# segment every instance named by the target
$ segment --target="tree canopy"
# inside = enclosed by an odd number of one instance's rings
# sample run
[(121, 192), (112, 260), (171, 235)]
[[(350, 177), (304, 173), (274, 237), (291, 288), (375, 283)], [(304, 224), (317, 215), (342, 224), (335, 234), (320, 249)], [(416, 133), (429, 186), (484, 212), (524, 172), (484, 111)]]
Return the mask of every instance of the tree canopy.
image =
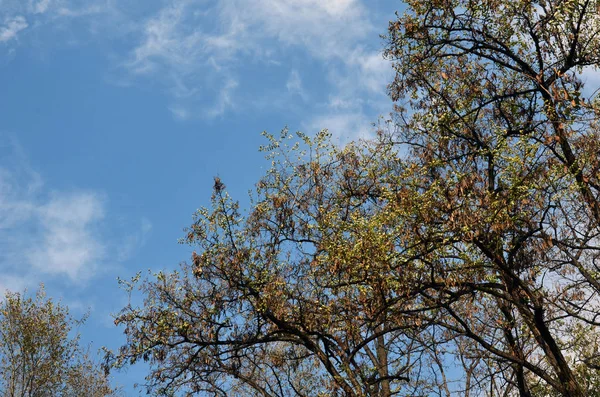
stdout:
[(67, 308), (46, 297), (42, 287), (33, 298), (17, 293), (7, 292), (0, 304), (0, 392), (3, 397), (36, 397), (67, 396), (78, 397), (82, 396), (101, 397), (115, 394), (99, 364), (95, 364), (86, 350), (79, 345), (79, 335), (70, 335), (73, 326), (79, 323), (70, 316)]
[(385, 55), (394, 62), (396, 77), (388, 88), (397, 105), (393, 119), (372, 139), (339, 147), (331, 143), (325, 131), (312, 138), (300, 133), (294, 138), (285, 129), (279, 138), (267, 134), (266, 152), (273, 166), (257, 184), (250, 210), (244, 215), (216, 177), (211, 207), (200, 209), (184, 240), (196, 248), (190, 263), (173, 273), (164, 273), (127, 285), (142, 289), (146, 299), (141, 307), (129, 305), (116, 316), (116, 323), (124, 325), (128, 341), (117, 353), (107, 355), (108, 363), (119, 368), (142, 359), (150, 362), (148, 390), (163, 396), (179, 391), (209, 395), (312, 396), (472, 395), (509, 396), (591, 396), (600, 388), (600, 265), (599, 261), (600, 203), (600, 138), (597, 124), (600, 108), (595, 91), (586, 86), (585, 75), (600, 65), (600, 1), (529, 1), (410, 0), (407, 12), (389, 24)]

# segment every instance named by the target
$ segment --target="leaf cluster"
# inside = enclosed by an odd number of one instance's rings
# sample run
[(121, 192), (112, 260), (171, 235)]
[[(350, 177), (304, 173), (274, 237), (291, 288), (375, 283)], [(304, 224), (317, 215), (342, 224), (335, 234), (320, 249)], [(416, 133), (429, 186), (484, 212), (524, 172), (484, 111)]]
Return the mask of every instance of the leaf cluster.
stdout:
[(84, 320), (75, 320), (70, 316), (67, 308), (47, 297), (42, 286), (32, 298), (19, 293), (7, 292), (0, 304), (0, 393), (4, 396), (13, 397), (88, 396), (102, 396), (115, 395), (102, 369), (92, 361), (87, 351), (81, 348), (78, 335), (72, 336), (72, 327), (80, 324)]

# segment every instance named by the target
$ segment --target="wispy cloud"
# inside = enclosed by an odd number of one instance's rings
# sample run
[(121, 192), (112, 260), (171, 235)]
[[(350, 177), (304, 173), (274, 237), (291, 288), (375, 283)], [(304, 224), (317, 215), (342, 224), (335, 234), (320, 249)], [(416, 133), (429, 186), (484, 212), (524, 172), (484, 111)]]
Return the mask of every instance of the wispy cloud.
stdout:
[(13, 17), (7, 18), (2, 26), (0, 26), (0, 43), (9, 41), (17, 38), (17, 34), (21, 31), (25, 29), (29, 26), (26, 20), (23, 16), (18, 15)]
[[(276, 92), (286, 94), (287, 98), (279, 103), (295, 102), (293, 106), (323, 120), (329, 112), (332, 118), (342, 118), (342, 112), (328, 103), (316, 101), (325, 89), (344, 102), (352, 103), (351, 118), (368, 117), (387, 111), (390, 106), (384, 92), (391, 75), (391, 66), (383, 58), (377, 44), (382, 27), (374, 25), (374, 9), (364, 0), (174, 0), (150, 3), (139, 0), (120, 2), (113, 0), (3, 0), (0, 12), (0, 41), (15, 43), (23, 31), (44, 26), (62, 26), (61, 32), (68, 32), (69, 21), (84, 20), (98, 40), (116, 40), (119, 44), (110, 56), (117, 65), (118, 75), (108, 78), (124, 85), (143, 84), (156, 86), (167, 94), (167, 107), (176, 120), (220, 117), (228, 112), (251, 111), (256, 104), (269, 103)], [(308, 85), (306, 75), (301, 75), (302, 67), (297, 65), (297, 59), (304, 59), (325, 71), (318, 85)], [(251, 83), (257, 79), (269, 81), (270, 86), (258, 89)], [(76, 42), (81, 38), (74, 33), (67, 41)], [(272, 75), (289, 76), (275, 80)], [(277, 72), (269, 76), (269, 69)]]
[(238, 86), (238, 82), (230, 77), (224, 84), (219, 93), (215, 101), (213, 106), (205, 110), (204, 114), (208, 117), (211, 118), (222, 116), (228, 108), (233, 108), (234, 106), (233, 94)]
[(28, 5), (30, 12), (37, 14), (45, 13), (49, 8), (52, 0), (41, 0), (37, 1), (29, 0)]
[(104, 243), (93, 230), (104, 217), (104, 205), (101, 198), (97, 193), (89, 192), (66, 193), (58, 192), (52, 194), (50, 199), (46, 202), (39, 203), (34, 209), (33, 215), (38, 223), (39, 230), (37, 238), (32, 241), (34, 243), (25, 256), (29, 264), (39, 272), (51, 275), (66, 275), (72, 281), (89, 278), (96, 273), (97, 267), (105, 258), (105, 247)]
[[(234, 110), (243, 105), (243, 94), (236, 95), (243, 87), (247, 64), (277, 65), (289, 68), (289, 78), (282, 82), (282, 88), (291, 95), (299, 95), (305, 102), (310, 93), (302, 85), (298, 69), (286, 62), (289, 50), (298, 51), (320, 62), (328, 63), (337, 71), (329, 76), (329, 83), (347, 100), (360, 97), (359, 92), (374, 92), (378, 89), (384, 93), (387, 76), (383, 71), (387, 65), (377, 49), (369, 49), (365, 42), (372, 42), (378, 33), (370, 21), (368, 8), (359, 0), (256, 0), (252, 2), (245, 0), (223, 0), (216, 2), (189, 0), (175, 0), (164, 7), (144, 23), (140, 33), (140, 43), (131, 50), (129, 58), (123, 65), (135, 78), (145, 77), (164, 84), (176, 104), (168, 107), (176, 119), (185, 120), (195, 116), (218, 117), (228, 110)], [(214, 104), (207, 111), (205, 103), (207, 99)]]
[(168, 107), (169, 110), (175, 119), (180, 121), (187, 120), (191, 117), (192, 114), (186, 107), (178, 105), (173, 105)]
[(349, 47), (355, 46), (357, 42), (375, 30), (368, 17), (368, 11), (358, 0), (332, 0), (328, 1), (314, 0), (256, 0), (251, 3), (243, 0), (228, 0), (220, 2), (219, 19), (228, 28), (224, 35), (236, 37), (237, 49), (241, 50), (249, 46), (256, 51), (261, 39), (272, 38), (283, 44), (301, 47), (308, 51), (313, 57), (320, 59), (345, 58)]
[(23, 47), (35, 47), (34, 53), (42, 58), (52, 49), (89, 43), (90, 39), (100, 37), (94, 33), (102, 32), (103, 39), (126, 34), (124, 26), (131, 28), (131, 23), (123, 24), (113, 0), (0, 0), (0, 64), (13, 61)]
[[(61, 279), (65, 282), (78, 283), (88, 280), (97, 275), (109, 262), (113, 265), (120, 260), (115, 254), (121, 248), (101, 232), (106, 218), (107, 208), (105, 195), (100, 192), (87, 190), (64, 191), (51, 189), (46, 186), (41, 175), (31, 168), (25, 155), (16, 140), (0, 134), (0, 290), (7, 289), (20, 290), (44, 281)], [(142, 244), (151, 226), (149, 220), (143, 220), (139, 233), (134, 231), (126, 249), (131, 253)]]
[(33, 15), (41, 16), (44, 14), (52, 16), (60, 15), (67, 16), (79, 16), (87, 14), (105, 12), (111, 9), (114, 9), (113, 4), (114, 0), (2, 0), (2, 6), (0, 10), (0, 14), (12, 14)]
[(311, 119), (304, 127), (306, 130), (311, 132), (326, 129), (331, 133), (337, 143), (341, 144), (345, 144), (351, 141), (370, 137), (374, 129), (372, 120), (362, 113), (358, 112), (345, 111), (339, 112), (332, 111), (324, 113)]
[(309, 129), (309, 133), (324, 128), (329, 129), (333, 136), (343, 143), (355, 139), (372, 137), (375, 130), (372, 125), (381, 114), (384, 118), (392, 111), (392, 105), (386, 93), (386, 87), (393, 77), (393, 72), (390, 62), (384, 59), (380, 51), (357, 49), (349, 52), (344, 65), (329, 69), (329, 78), (332, 88), (328, 100), (321, 105), (319, 111), (309, 120), (305, 124)]
[(600, 96), (600, 69), (593, 67), (586, 67), (580, 76), (585, 85), (584, 86), (583, 95), (587, 97), (591, 97), (595, 98)]
[(65, 5), (58, 7), (56, 7), (55, 12), (56, 16), (62, 17), (77, 18), (86, 17), (106, 13), (114, 10), (114, 8), (107, 4), (97, 4), (92, 3), (82, 6)]
[(132, 51), (131, 59), (123, 65), (135, 74), (144, 74), (166, 70), (171, 73), (184, 77), (193, 70), (193, 66), (198, 63), (202, 50), (201, 45), (204, 37), (201, 32), (195, 29), (190, 30), (186, 29), (186, 23), (189, 16), (187, 11), (188, 1), (181, 1), (169, 5), (163, 9), (154, 17), (149, 19), (145, 24), (142, 31), (142, 43)]
[(293, 95), (297, 95), (304, 101), (308, 101), (308, 96), (303, 87), (302, 80), (299, 73), (297, 69), (292, 69), (286, 83), (286, 87), (288, 92)]
[(4, 293), (8, 290), (13, 292), (17, 292), (22, 291), (35, 285), (28, 277), (9, 275), (3, 274), (0, 280), (0, 300), (4, 300)]

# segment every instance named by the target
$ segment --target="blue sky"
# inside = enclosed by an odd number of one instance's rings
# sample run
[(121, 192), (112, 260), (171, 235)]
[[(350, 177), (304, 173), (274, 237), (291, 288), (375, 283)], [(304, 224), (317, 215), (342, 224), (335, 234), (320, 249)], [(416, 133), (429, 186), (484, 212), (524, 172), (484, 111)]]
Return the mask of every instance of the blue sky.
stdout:
[[(43, 281), (49, 294), (68, 304), (76, 316), (90, 310), (90, 318), (81, 331), (86, 342), (93, 341), (93, 349), (103, 345), (116, 349), (123, 340), (120, 329), (113, 327), (111, 315), (126, 303), (127, 296), (119, 290), (116, 277), (129, 278), (139, 271), (172, 269), (189, 257), (192, 248), (176, 244), (195, 209), (209, 203), (213, 176), (219, 175), (233, 196), (245, 202), (247, 192), (268, 165), (257, 147), (264, 143), (260, 131), (279, 132), (283, 127), (313, 133), (326, 127), (342, 142), (369, 135), (379, 115), (388, 114), (392, 106), (384, 90), (391, 77), (391, 66), (381, 55), (386, 24), (402, 6), (400, 1), (320, 0), (154, 0), (0, 0), (0, 289), (33, 290)], [(135, 367), (114, 377), (131, 396), (133, 383), (143, 381), (144, 367)]]

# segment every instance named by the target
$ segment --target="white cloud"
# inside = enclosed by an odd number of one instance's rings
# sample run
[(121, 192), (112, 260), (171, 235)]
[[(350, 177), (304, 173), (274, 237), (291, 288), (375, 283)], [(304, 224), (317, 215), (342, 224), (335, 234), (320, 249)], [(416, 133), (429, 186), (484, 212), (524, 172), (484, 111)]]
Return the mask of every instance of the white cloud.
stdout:
[(0, 26), (0, 42), (7, 42), (11, 40), (16, 38), (19, 32), (25, 29), (29, 26), (25, 18), (19, 15), (6, 19), (3, 26)]
[(383, 58), (382, 54), (375, 51), (364, 51), (359, 49), (349, 53), (345, 65), (329, 68), (329, 80), (332, 85), (331, 94), (326, 102), (320, 105), (320, 111), (304, 123), (306, 130), (312, 132), (327, 128), (338, 142), (342, 144), (358, 139), (374, 138), (375, 130), (372, 124), (377, 122), (377, 117), (381, 115), (386, 116), (392, 111), (392, 105), (386, 93), (386, 86), (393, 77), (393, 70), (390, 63)]
[[(62, 279), (68, 282), (77, 283), (88, 280), (107, 267), (108, 261), (113, 259), (116, 244), (108, 239), (102, 232), (106, 211), (106, 202), (103, 194), (93, 191), (63, 191), (50, 189), (45, 185), (42, 176), (32, 169), (16, 140), (0, 136), (0, 289), (20, 290), (46, 280)], [(143, 243), (143, 238), (150, 228), (149, 221), (143, 221), (139, 243)]]
[(182, 106), (174, 105), (168, 108), (171, 113), (176, 120), (184, 121), (189, 119), (191, 115), (191, 112), (186, 108)]
[[(244, 101), (234, 100), (233, 91), (243, 82), (244, 68), (249, 62), (287, 66), (282, 60), (286, 58), (288, 49), (298, 50), (321, 62), (337, 64), (338, 73), (330, 77), (330, 82), (347, 97), (357, 97), (357, 92), (378, 90), (384, 94), (387, 75), (381, 71), (387, 66), (378, 52), (363, 48), (363, 43), (377, 37), (377, 31), (370, 22), (368, 9), (358, 0), (253, 0), (224, 0), (209, 3), (195, 0), (174, 0), (143, 23), (139, 45), (132, 48), (129, 59), (122, 65), (135, 77), (146, 76), (165, 85), (177, 104), (168, 107), (176, 119), (187, 120), (193, 112), (188, 109), (200, 106), (195, 100), (208, 98), (215, 104), (211, 109), (194, 113), (208, 117), (218, 117), (229, 109), (234, 109)], [(289, 93), (299, 95), (305, 102), (309, 95), (303, 86), (297, 69), (291, 66), (288, 80), (282, 83)], [(184, 106), (183, 98), (189, 103)]]
[(179, 72), (185, 74), (191, 64), (198, 60), (198, 53), (202, 37), (199, 31), (193, 31), (188, 34), (184, 30), (182, 20), (187, 13), (186, 9), (187, 3), (182, 1), (168, 6), (160, 11), (156, 17), (150, 19), (145, 25), (143, 30), (144, 42), (133, 50), (132, 58), (126, 65), (133, 73), (140, 74), (148, 73), (158, 70), (161, 64), (165, 64)]
[(392, 80), (394, 72), (393, 71), (391, 62), (384, 59), (382, 53), (373, 51), (372, 52), (354, 51), (348, 58), (350, 63), (358, 67), (358, 77), (360, 80), (354, 80), (355, 86), (358, 81), (360, 85), (373, 93), (378, 94), (385, 93), (387, 84)]
[(286, 87), (289, 93), (293, 95), (297, 95), (304, 101), (308, 101), (308, 96), (303, 87), (301, 78), (299, 73), (296, 69), (292, 69), (286, 83)]
[[(192, 1), (176, 1), (162, 9), (143, 24), (141, 32), (142, 42), (132, 50), (129, 59), (122, 65), (135, 77), (145, 76), (166, 86), (167, 90), (179, 104), (168, 106), (174, 117), (179, 120), (185, 120), (194, 114), (212, 117), (220, 115), (231, 103), (231, 92), (237, 85), (233, 79), (221, 74), (219, 69), (228, 45), (225, 38), (214, 37), (201, 30), (203, 23), (201, 16), (190, 8)], [(209, 110), (194, 112), (190, 111), (191, 105), (180, 103), (185, 100), (197, 106), (199, 105), (193, 101), (206, 94), (215, 96), (215, 106)], [(220, 84), (224, 87), (220, 89), (213, 87)]]
[(204, 111), (205, 116), (211, 118), (222, 116), (228, 108), (234, 108), (233, 94), (238, 86), (238, 82), (232, 79), (228, 79), (224, 84), (220, 91), (218, 96), (215, 101), (214, 105)]
[[(88, 40), (78, 32), (71, 31), (71, 21), (83, 21), (97, 40), (118, 40), (119, 44), (110, 55), (121, 73), (111, 78), (122, 85), (151, 84), (165, 91), (169, 100), (168, 109), (176, 120), (186, 120), (198, 117), (219, 117), (229, 111), (248, 110), (261, 103), (268, 103), (279, 93), (288, 93), (285, 102), (300, 102), (291, 105), (315, 113), (308, 107), (320, 105), (315, 101), (309, 103), (308, 98), (322, 97), (310, 90), (327, 89), (343, 101), (349, 102), (363, 114), (377, 114), (388, 109), (380, 104), (386, 102), (385, 87), (391, 77), (391, 67), (382, 57), (377, 44), (382, 28), (373, 25), (374, 11), (362, 0), (173, 0), (150, 3), (139, 0), (124, 2), (113, 0), (3, 0), (0, 12), (0, 41), (14, 41), (24, 28), (39, 29), (53, 27), (68, 39), (60, 41), (79, 44)], [(306, 59), (312, 66), (326, 71), (324, 76), (306, 76), (296, 59)], [(260, 90), (247, 79), (249, 75), (270, 83)], [(272, 78), (271, 69), (274, 76), (289, 76), (278, 80)], [(315, 77), (321, 81), (314, 86)]]
[[(346, 100), (381, 91), (387, 82), (384, 70), (386, 66), (375, 49), (368, 49), (380, 31), (372, 25), (372, 11), (360, 0), (174, 0), (150, 3), (139, 0), (120, 2), (113, 0), (3, 0), (0, 15), (0, 42), (15, 41), (23, 29), (54, 29), (63, 36), (61, 42), (80, 44), (88, 40), (78, 32), (71, 31), (72, 21), (86, 21), (85, 26), (99, 40), (118, 40), (130, 48), (123, 53), (119, 46), (110, 56), (117, 61), (124, 76), (112, 78), (122, 84), (153, 84), (167, 92), (170, 103), (167, 107), (177, 121), (198, 117), (220, 117), (226, 112), (264, 102), (277, 91), (288, 93), (291, 100), (295, 96), (309, 107), (310, 88), (300, 77), (300, 68), (292, 63), (290, 54), (322, 63), (324, 70), (336, 70), (322, 78)], [(287, 69), (288, 78), (270, 84), (281, 84), (252, 92), (247, 91), (245, 78), (250, 73), (268, 73), (267, 68)], [(363, 107), (363, 101), (354, 103)]]
[(354, 112), (349, 111), (345, 112), (337, 112), (325, 113), (314, 118), (305, 126), (307, 132), (313, 133), (322, 129), (327, 129), (331, 133), (333, 138), (340, 144), (344, 144), (359, 139), (372, 137), (373, 128), (372, 121), (364, 114), (360, 112)]
[(5, 295), (6, 291), (16, 292), (20, 292), (35, 285), (29, 277), (10, 275), (2, 275), (0, 279), (0, 300), (3, 300)]
[(77, 18), (82, 17), (104, 13), (111, 11), (115, 11), (111, 7), (104, 4), (94, 4), (92, 3), (85, 6), (77, 7), (62, 6), (56, 8), (56, 15), (63, 17)]
[[(68, 46), (72, 47), (84, 43), (89, 43), (92, 38), (111, 39), (125, 36), (132, 27), (133, 21), (123, 22), (116, 6), (115, 0), (1, 0), (0, 5), (0, 62), (11, 62), (18, 54), (19, 47), (35, 47), (34, 53), (44, 57), (50, 49)], [(1, 51), (8, 43), (7, 50)]]
[(51, 1), (52, 0), (40, 0), (36, 2), (35, 2), (31, 0), (29, 2), (29, 8), (33, 13), (38, 14), (45, 13), (48, 9), (50, 5)]
[(131, 60), (125, 65), (135, 73), (143, 73), (155, 70), (160, 63), (180, 72), (187, 73), (190, 65), (196, 66), (206, 64), (218, 69), (241, 53), (252, 53), (259, 56), (272, 55), (263, 45), (265, 39), (274, 39), (283, 44), (302, 47), (319, 59), (344, 58), (355, 41), (375, 31), (368, 20), (367, 10), (357, 0), (256, 0), (252, 2), (245, 0), (221, 0), (211, 7), (202, 2), (190, 0), (177, 0), (170, 3), (147, 21), (142, 30), (142, 42), (133, 49)]
[(96, 271), (98, 264), (105, 258), (105, 245), (94, 232), (94, 228), (100, 220), (104, 219), (104, 205), (100, 197), (96, 193), (82, 192), (76, 193), (55, 193), (51, 199), (35, 208), (34, 216), (38, 219), (40, 230), (37, 242), (28, 250), (26, 257), (29, 263), (39, 272), (54, 275), (66, 275), (73, 281), (90, 278)]
[(313, 56), (320, 59), (344, 58), (352, 46), (356, 45), (356, 41), (363, 38), (374, 30), (368, 18), (368, 11), (359, 1), (353, 0), (256, 0), (251, 3), (244, 0), (229, 0), (221, 2), (220, 21), (229, 28), (226, 34), (237, 33), (236, 42), (239, 49), (243, 49), (260, 39), (266, 37), (274, 38), (285, 44), (304, 47)]
[(580, 77), (584, 83), (584, 87), (583, 94), (586, 97), (595, 96), (595, 97), (599, 96), (600, 88), (600, 69), (593, 67), (586, 67)]

